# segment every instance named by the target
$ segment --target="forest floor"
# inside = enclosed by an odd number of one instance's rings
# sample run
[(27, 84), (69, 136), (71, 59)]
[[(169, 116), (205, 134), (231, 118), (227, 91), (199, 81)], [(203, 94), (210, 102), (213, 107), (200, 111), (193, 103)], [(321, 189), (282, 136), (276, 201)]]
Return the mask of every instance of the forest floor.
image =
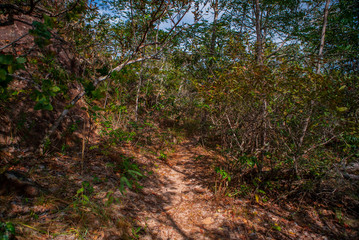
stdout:
[[(39, 187), (41, 194), (34, 197), (27, 197), (14, 193), (0, 196), (0, 217), (3, 222), (10, 222), (15, 226), (17, 239), (160, 239), (168, 240), (193, 239), (356, 239), (358, 232), (358, 219), (346, 219), (333, 210), (318, 206), (299, 205), (290, 202), (258, 201), (247, 198), (226, 197), (221, 189), (213, 190), (217, 180), (214, 168), (224, 158), (217, 153), (200, 145), (196, 141), (185, 138), (160, 151), (160, 146), (139, 146), (135, 144), (124, 144), (120, 147), (111, 148), (109, 153), (99, 144), (87, 152), (82, 172), (81, 154), (67, 154), (54, 153), (44, 158), (35, 158), (31, 155), (14, 151), (2, 152), (2, 156), (6, 156), (8, 164), (16, 158), (16, 163), (7, 171), (17, 171), (29, 176)], [(137, 180), (142, 188), (127, 190), (123, 196), (118, 189), (120, 181), (119, 167), (125, 159), (131, 159), (147, 177)]]
[[(300, 209), (289, 203), (279, 205), (270, 203), (254, 202), (247, 199), (234, 199), (213, 191), (215, 178), (214, 165), (220, 160), (221, 156), (217, 155), (214, 151), (210, 151), (187, 140), (176, 146), (167, 159), (155, 164), (155, 173), (143, 183), (144, 187), (140, 193), (129, 193), (125, 211), (137, 221), (137, 225), (141, 227), (141, 239), (314, 239), (334, 239), (338, 231), (335, 218), (330, 219), (332, 212), (323, 209), (319, 210), (312, 207), (304, 206)], [(153, 163), (151, 158), (142, 156), (138, 158), (144, 160), (143, 164)]]

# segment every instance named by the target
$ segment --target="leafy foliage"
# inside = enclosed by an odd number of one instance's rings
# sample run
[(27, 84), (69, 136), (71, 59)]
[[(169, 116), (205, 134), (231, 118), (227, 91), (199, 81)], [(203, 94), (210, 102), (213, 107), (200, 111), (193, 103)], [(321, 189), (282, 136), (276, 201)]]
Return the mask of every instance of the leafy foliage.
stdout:
[[(0, 99), (3, 106), (9, 98), (20, 101), (22, 97), (31, 97), (35, 110), (59, 111), (58, 119), (49, 124), (50, 135), (80, 99), (84, 99), (84, 107), (108, 148), (130, 142), (134, 144), (149, 144), (153, 142), (149, 133), (156, 123), (168, 132), (172, 129), (197, 139), (201, 144), (216, 148), (227, 159), (216, 167), (218, 189), (227, 191), (228, 195), (254, 195), (257, 202), (283, 191), (294, 194), (300, 191), (318, 196), (322, 182), (332, 178), (341, 181), (335, 169), (357, 162), (359, 133), (358, 54), (358, 4), (354, 1), (277, 1), (210, 1), (210, 5), (203, 1), (119, 1), (105, 0), (97, 6), (83, 1), (70, 1), (53, 7), (44, 1), (37, 1), (45, 11), (28, 14), (36, 19), (28, 24), (32, 47), (18, 52), (10, 50), (0, 56)], [(143, 175), (138, 166), (129, 159), (123, 158), (117, 171), (121, 174), (119, 185), (120, 191), (136, 186)], [(27, 80), (28, 91), (15, 91), (12, 83), (15, 78)], [(75, 196), (85, 203), (88, 199), (85, 184)], [(182, 21), (187, 13), (192, 10), (195, 18), (193, 24)], [(53, 142), (46, 133), (41, 145), (49, 147)], [(167, 155), (162, 151), (159, 158), (166, 161)], [(165, 145), (168, 139), (163, 133), (161, 140)], [(272, 226), (276, 230), (281, 231), (280, 226)], [(10, 45), (16, 50), (16, 41)]]
[(3, 240), (7, 240), (13, 238), (15, 234), (15, 228), (13, 224), (14, 223), (9, 222), (3, 223), (4, 222), (0, 223), (0, 239)]
[(26, 58), (22, 57), (15, 58), (13, 55), (4, 54), (0, 54), (0, 88), (1, 100), (4, 100), (9, 97), (8, 92), (8, 86), (11, 82), (13, 80), (13, 76), (12, 75), (15, 71), (20, 69), (24, 69), (24, 63), (26, 63)]

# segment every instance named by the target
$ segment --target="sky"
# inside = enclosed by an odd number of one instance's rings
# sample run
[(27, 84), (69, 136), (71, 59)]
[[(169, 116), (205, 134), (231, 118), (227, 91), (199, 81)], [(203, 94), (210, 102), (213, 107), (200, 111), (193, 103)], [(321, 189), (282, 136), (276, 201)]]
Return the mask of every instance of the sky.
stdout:
[[(190, 24), (194, 23), (194, 14), (191, 12), (195, 9), (191, 9), (191, 10), (187, 12), (187, 13), (184, 17), (181, 22), (181, 24)], [(160, 25), (160, 29), (167, 29), (172, 27), (172, 25), (170, 21), (166, 21), (168, 22), (162, 23)], [(99, 12), (102, 14), (108, 14), (113, 15), (115, 14), (110, 12), (112, 11), (106, 8), (102, 8), (100, 7)], [(213, 14), (209, 12), (210, 13), (206, 13), (203, 18), (205, 20), (211, 21), (212, 18), (213, 20)], [(92, 3), (96, 3), (98, 7), (99, 7), (103, 1), (101, 0), (93, 0)], [(202, 6), (201, 8), (205, 9), (208, 6)], [(202, 11), (205, 12), (207, 11)]]

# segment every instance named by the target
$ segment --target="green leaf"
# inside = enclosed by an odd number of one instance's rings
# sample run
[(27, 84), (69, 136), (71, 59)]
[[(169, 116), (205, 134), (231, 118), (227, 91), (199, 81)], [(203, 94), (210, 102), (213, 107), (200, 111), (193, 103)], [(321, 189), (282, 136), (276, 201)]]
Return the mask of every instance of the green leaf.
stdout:
[(348, 109), (347, 107), (337, 107), (337, 109), (336, 107), (337, 111), (341, 112), (345, 112), (349, 110)]
[(57, 86), (53, 86), (49, 89), (53, 92), (55, 92), (55, 93), (60, 91), (61, 89)]
[(122, 176), (124, 177), (121, 177), (120, 182), (123, 183), (125, 183), (130, 189), (132, 187), (129, 181), (126, 177)]
[(94, 111), (100, 111), (104, 110), (96, 105), (95, 105), (90, 108)]
[(344, 85), (340, 87), (339, 90), (340, 91), (344, 90), (346, 87), (346, 85)]
[(113, 203), (114, 199), (113, 195), (112, 194), (108, 196), (108, 199), (106, 203), (107, 206), (111, 205)]
[(15, 234), (15, 228), (13, 224), (14, 223), (8, 222), (7, 221), (6, 226), (7, 229), (10, 233)]
[(91, 96), (92, 96), (92, 91), (96, 90), (95, 89), (95, 87), (92, 82), (88, 82), (90, 83), (85, 84), (87, 83), (84, 84), (86, 95)]
[(16, 59), (17, 63), (21, 64), (25, 64), (23, 63), (27, 62), (27, 59), (23, 57), (20, 57)]
[(4, 81), (6, 80), (6, 76), (7, 74), (6, 70), (2, 69), (0, 69), (0, 82), (1, 80)]
[(137, 171), (132, 170), (128, 170), (128, 174), (129, 172), (132, 176), (132, 174), (137, 175), (143, 177), (143, 174)]
[(262, 190), (258, 190), (258, 192), (265, 195), (266, 193), (266, 192)]
[(77, 190), (77, 194), (83, 193), (84, 192), (84, 188), (83, 187)]
[(0, 55), (0, 64), (9, 65), (13, 62), (13, 58), (15, 58), (11, 55)]
[(50, 103), (46, 104), (42, 103), (44, 102), (39, 102), (34, 106), (34, 110), (47, 110), (52, 111), (53, 109), (53, 107)]
[(83, 195), (83, 203), (86, 204), (90, 202), (90, 201), (87, 195)]
[(44, 24), (51, 29), (53, 28), (54, 24), (53, 19), (49, 16), (45, 14), (43, 15), (44, 19)]
[(272, 227), (273, 229), (279, 231), (281, 231), (281, 227), (276, 224), (273, 226)]
[(9, 74), (13, 74), (15, 70), (13, 66), (14, 65), (8, 65), (7, 69)]

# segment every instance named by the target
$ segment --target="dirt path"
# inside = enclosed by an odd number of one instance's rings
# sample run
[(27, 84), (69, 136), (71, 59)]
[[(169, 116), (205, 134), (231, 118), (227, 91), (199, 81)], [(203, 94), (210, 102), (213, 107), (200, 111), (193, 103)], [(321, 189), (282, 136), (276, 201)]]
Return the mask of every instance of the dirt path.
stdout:
[(199, 172), (203, 172), (207, 169), (203, 169), (198, 161), (199, 158), (208, 158), (207, 153), (202, 149), (194, 147), (191, 143), (187, 142), (176, 149), (176, 153), (155, 167), (155, 174), (148, 179), (143, 190), (142, 194), (129, 193), (129, 196), (136, 205), (132, 206), (137, 212), (137, 218), (146, 233), (139, 239), (240, 239), (241, 232), (237, 229), (233, 229), (229, 230), (231, 224), (224, 215), (223, 209), (212, 202), (213, 194), (201, 180), (202, 176), (198, 176)]
[(184, 239), (313, 239), (327, 239), (320, 228), (316, 231), (310, 231), (306, 225), (301, 226), (290, 218), (290, 211), (286, 211), (277, 206), (272, 209), (264, 204), (255, 204), (247, 200), (241, 200), (225, 199), (219, 202), (209, 188), (213, 185), (213, 174), (214, 154), (189, 142), (185, 142), (177, 146), (173, 154), (164, 161), (150, 159), (146, 161), (157, 161), (154, 165), (154, 174), (147, 178), (143, 184), (144, 187), (140, 193), (129, 192), (125, 210), (127, 217), (131, 216), (138, 224), (138, 239), (173, 239), (177, 240)]

